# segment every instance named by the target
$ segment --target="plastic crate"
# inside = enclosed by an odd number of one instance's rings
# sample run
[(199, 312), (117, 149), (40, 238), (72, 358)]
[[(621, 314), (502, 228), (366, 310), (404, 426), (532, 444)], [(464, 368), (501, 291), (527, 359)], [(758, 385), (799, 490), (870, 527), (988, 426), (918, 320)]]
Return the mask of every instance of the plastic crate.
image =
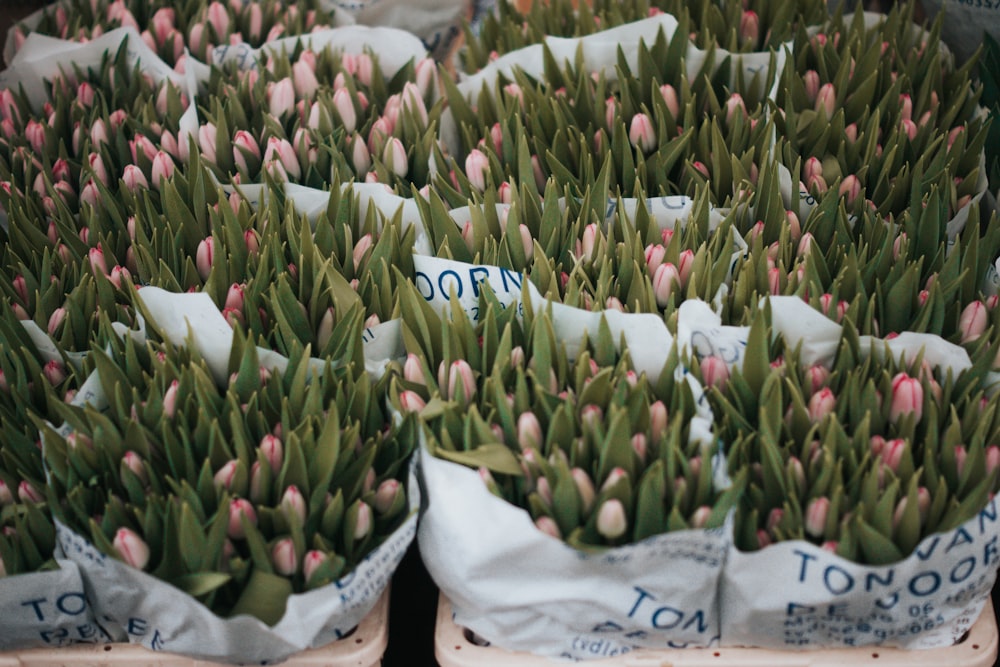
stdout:
[[(0, 667), (222, 667), (222, 663), (209, 662), (164, 652), (156, 652), (138, 645), (114, 643), (99, 645), (90, 644), (54, 649), (37, 649), (0, 653)], [(293, 656), (280, 664), (284, 667), (379, 667), (388, 643), (388, 620), (389, 590), (387, 589), (370, 612), (349, 635), (324, 647), (308, 650)]]
[[(618, 657), (584, 662), (595, 667), (839, 667), (845, 665), (869, 665), (883, 667), (951, 666), (956, 667), (992, 667), (998, 654), (998, 626), (990, 603), (963, 641), (951, 647), (921, 650), (875, 647), (805, 651), (734, 648), (639, 650)], [(440, 595), (435, 634), (435, 654), (440, 667), (553, 667), (567, 663), (533, 655), (474, 643), (469, 632), (454, 623), (451, 605), (445, 596)]]

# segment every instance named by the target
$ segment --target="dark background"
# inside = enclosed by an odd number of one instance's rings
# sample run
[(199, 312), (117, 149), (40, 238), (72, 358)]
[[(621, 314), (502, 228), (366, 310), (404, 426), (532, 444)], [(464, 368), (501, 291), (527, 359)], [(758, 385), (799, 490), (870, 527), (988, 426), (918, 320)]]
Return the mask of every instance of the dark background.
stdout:
[[(383, 667), (421, 667), (434, 665), (434, 632), (438, 593), (421, 560), (415, 544), (409, 550), (393, 580), (390, 607), (390, 622), (389, 645), (384, 657)], [(8, 29), (15, 22), (46, 4), (43, 0), (0, 0), (0, 46), (5, 42)], [(870, 0), (871, 8), (878, 9), (878, 0)], [(994, 590), (994, 600), (1000, 593), (1000, 584)], [(1000, 659), (995, 666), (1000, 667)]]

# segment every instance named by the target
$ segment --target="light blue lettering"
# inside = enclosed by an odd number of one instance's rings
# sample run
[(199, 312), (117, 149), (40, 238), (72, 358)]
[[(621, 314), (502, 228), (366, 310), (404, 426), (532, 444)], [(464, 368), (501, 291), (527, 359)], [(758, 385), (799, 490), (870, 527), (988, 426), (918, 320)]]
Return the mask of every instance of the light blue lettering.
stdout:
[[(975, 568), (976, 560), (972, 555), (963, 559), (957, 563), (950, 573), (950, 579), (952, 583), (959, 583), (970, 577)], [(960, 570), (967, 565), (967, 568), (963, 574), (959, 574)]]
[(973, 538), (964, 528), (960, 527), (955, 532), (953, 539), (944, 552), (947, 553), (957, 546), (965, 544), (973, 544)]
[(995, 535), (984, 547), (984, 563), (991, 567), (993, 566), (1000, 555), (998, 552), (997, 543), (997, 538)]
[(444, 277), (449, 275), (454, 277), (455, 283), (457, 284), (456, 297), (461, 298), (464, 291), (464, 287), (458, 273), (450, 269), (441, 272), (438, 277), (438, 286), (441, 292), (442, 296), (448, 295), (450, 298), (451, 290), (445, 288)]
[(500, 268), (501, 277), (504, 288), (507, 293), (511, 292), (511, 288), (508, 284), (508, 276), (517, 290), (521, 290), (522, 279), (521, 275), (509, 269), (504, 268)]
[(802, 559), (802, 564), (800, 570), (799, 581), (803, 583), (806, 579), (806, 570), (808, 561), (817, 560), (816, 556), (797, 550), (793, 550), (793, 554), (800, 556)]
[(883, 598), (876, 600), (876, 606), (886, 610), (890, 609), (896, 605), (899, 601), (899, 592), (895, 592), (888, 598)]
[(873, 572), (868, 574), (866, 578), (865, 590), (868, 592), (872, 591), (873, 587), (873, 583), (877, 582), (880, 586), (887, 587), (893, 584), (892, 583), (894, 578), (894, 570), (890, 569), (886, 572), (885, 578), (879, 577), (878, 573)]
[(633, 606), (628, 615), (629, 618), (633, 617), (642, 601), (647, 598), (652, 598), (652, 595), (638, 586), (634, 586), (634, 590), (638, 592), (639, 596)]
[[(57, 599), (56, 604), (59, 610), (64, 613), (70, 615), (78, 615), (84, 612), (87, 607), (87, 602), (83, 593), (75, 592), (69, 592), (62, 595)], [(75, 610), (67, 604), (67, 601), (77, 600), (79, 605)]]
[[(824, 572), (824, 582), (828, 590), (835, 595), (843, 594), (849, 592), (854, 587), (854, 578), (845, 570), (835, 565), (828, 565)], [(831, 573), (839, 573), (843, 578), (843, 584), (841, 590), (836, 590), (831, 579)]]
[(980, 512), (978, 516), (979, 520), (980, 532), (985, 534), (986, 530), (986, 519), (988, 519), (990, 523), (996, 523), (997, 519), (997, 511), (996, 500), (994, 497)]
[(684, 625), (684, 629), (688, 630), (695, 624), (697, 624), (697, 632), (704, 634), (708, 629), (708, 624), (705, 618), (703, 610), (697, 610), (692, 616)]
[(489, 275), (489, 270), (484, 267), (474, 267), (469, 270), (469, 274), (474, 296), (479, 297), (479, 282), (483, 280), (487, 280)]
[(133, 617), (128, 620), (127, 625), (127, 630), (128, 634), (138, 636), (143, 636), (146, 634), (148, 627), (147, 621), (143, 619)]
[[(664, 606), (657, 609), (652, 616), (651, 621), (652, 626), (657, 629), (671, 629), (680, 624), (684, 617), (683, 612), (671, 607)], [(672, 622), (660, 624), (660, 616), (665, 613), (671, 615), (673, 618)]]
[(933, 554), (940, 540), (940, 536), (935, 536), (927, 546), (925, 551), (918, 547), (915, 552), (921, 560), (928, 560)]
[(815, 609), (813, 606), (803, 605), (793, 602), (789, 602), (786, 613), (787, 616), (794, 616), (798, 614), (810, 614), (814, 613)]
[[(434, 298), (434, 292), (433, 283), (425, 273), (417, 271), (414, 278), (414, 283), (418, 291), (425, 300), (430, 301)], [(421, 278), (426, 283), (427, 293), (421, 288)]]
[[(909, 589), (912, 594), (916, 596), (925, 596), (933, 594), (939, 589), (941, 582), (941, 578), (939, 574), (933, 571), (928, 571), (919, 574), (912, 579), (909, 584)], [(924, 579), (930, 580), (930, 587), (923, 591), (919, 586), (919, 582)]]
[(44, 621), (44, 615), (41, 609), (41, 604), (47, 601), (46, 598), (37, 598), (31, 600), (25, 601), (21, 603), (21, 606), (30, 606), (34, 609), (38, 621)]

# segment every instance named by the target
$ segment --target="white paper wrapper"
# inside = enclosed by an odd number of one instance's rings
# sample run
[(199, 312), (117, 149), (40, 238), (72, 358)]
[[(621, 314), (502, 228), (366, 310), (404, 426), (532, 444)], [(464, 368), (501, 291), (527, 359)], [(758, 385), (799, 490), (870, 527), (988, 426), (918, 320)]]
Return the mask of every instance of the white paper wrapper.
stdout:
[[(95, 613), (116, 640), (137, 643), (153, 650), (162, 650), (220, 662), (265, 664), (280, 661), (299, 651), (321, 646), (344, 636), (372, 609), (415, 536), (420, 494), (412, 465), (407, 490), (412, 515), (351, 572), (334, 584), (289, 598), (285, 616), (273, 627), (247, 615), (222, 619), (183, 591), (99, 552), (87, 539), (56, 521), (59, 545), (80, 570)], [(137, 295), (163, 335), (176, 345), (193, 344), (206, 362), (217, 382), (226, 383), (233, 331), (206, 293), (175, 294), (153, 287), (143, 287)], [(399, 323), (391, 323), (367, 330), (373, 350), (386, 356), (395, 352), (391, 334)], [(77, 400), (87, 400), (96, 407), (107, 404), (95, 372), (78, 393)], [(272, 351), (258, 348), (261, 364), (270, 368), (285, 369), (288, 360)], [(313, 363), (322, 366), (327, 362), (314, 358)]]
[(23, 86), (28, 99), (33, 107), (38, 107), (48, 99), (48, 91), (44, 83), (65, 70), (71, 74), (73, 65), (84, 68), (99, 66), (107, 53), (114, 53), (124, 41), (128, 41), (128, 62), (157, 81), (170, 79), (179, 85), (185, 85), (185, 79), (158, 57), (132, 28), (120, 28), (111, 31), (90, 42), (82, 43), (58, 39), (35, 33), (29, 35), (23, 47), (9, 63), (9, 67), (0, 73), (0, 88), (17, 88)]
[(94, 643), (105, 642), (111, 639), (95, 620), (92, 607), (86, 595), (78, 567), (74, 562), (57, 557), (60, 570), (30, 573), (0, 578), (0, 651), (65, 646), (77, 643)]
[(860, 566), (803, 541), (774, 544), (758, 552), (744, 553), (731, 546), (723, 573), (721, 594), (722, 645), (793, 649), (859, 646), (873, 644), (913, 649), (949, 646), (959, 640), (978, 618), (989, 597), (1000, 561), (1000, 525), (995, 498), (975, 517), (953, 531), (934, 535), (924, 539), (909, 558), (888, 566)]
[(400, 0), (323, 0), (325, 4), (350, 15), (358, 24), (385, 26), (407, 30), (416, 35), (436, 59), (442, 60), (448, 55), (461, 31), (462, 22), (472, 14), (473, 9), (471, 0), (419, 0), (415, 2)]
[[(277, 624), (270, 626), (251, 616), (241, 615), (226, 619), (219, 617), (181, 590), (99, 552), (89, 541), (57, 522), (58, 539), (62, 547), (79, 567), (96, 614), (107, 626), (125, 634), (123, 640), (157, 651), (167, 651), (218, 662), (265, 664), (281, 661), (296, 652), (324, 645), (345, 636), (372, 608), (391, 578), (415, 534), (417, 518), (415, 513), (381, 545), (367, 556), (354, 571), (333, 584), (289, 597), (285, 614)], [(407, 488), (412, 511), (419, 505), (419, 492), (412, 478)]]
[(637, 647), (708, 646), (718, 642), (717, 586), (728, 542), (727, 531), (684, 531), (650, 538), (640, 543), (588, 555), (538, 531), (527, 512), (490, 494), (475, 470), (431, 456), (422, 450), (419, 464), (428, 501), (419, 528), (418, 538), (422, 557), (436, 583), (454, 605), (456, 622), (501, 647), (555, 657), (578, 659), (613, 657)]

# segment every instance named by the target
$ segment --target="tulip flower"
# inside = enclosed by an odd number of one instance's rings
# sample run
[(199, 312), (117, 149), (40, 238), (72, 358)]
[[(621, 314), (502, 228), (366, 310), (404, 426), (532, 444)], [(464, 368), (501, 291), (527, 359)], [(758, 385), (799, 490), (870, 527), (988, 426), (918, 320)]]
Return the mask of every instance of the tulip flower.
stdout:
[(295, 485), (290, 485), (285, 491), (279, 504), (280, 510), (289, 521), (297, 520), (300, 525), (305, 523), (308, 510), (305, 498)]
[(328, 555), (318, 550), (309, 550), (303, 557), (302, 567), (304, 580), (308, 583), (312, 578), (314, 573), (323, 565), (328, 561)]
[(980, 299), (969, 303), (963, 310), (960, 316), (958, 328), (960, 333), (960, 341), (962, 344), (974, 341), (981, 337), (986, 330), (989, 322), (989, 315), (985, 305)]
[(295, 89), (293, 81), (290, 77), (286, 77), (268, 86), (268, 108), (271, 115), (279, 119), (293, 112), (295, 107)]
[(406, 176), (409, 170), (408, 159), (405, 147), (399, 138), (393, 137), (385, 144), (382, 155), (382, 160), (386, 165), (397, 177), (402, 178)]
[(273, 546), (271, 552), (271, 558), (272, 564), (276, 573), (283, 576), (290, 577), (296, 574), (298, 570), (298, 558), (295, 549), (294, 541), (290, 538), (284, 538), (276, 542)]
[(828, 513), (830, 508), (830, 500), (825, 497), (819, 497), (811, 500), (806, 509), (804, 517), (803, 516), (805, 532), (810, 536), (817, 539), (822, 538), (825, 534)]
[(465, 172), (471, 186), (480, 192), (486, 190), (486, 181), (489, 170), (489, 160), (485, 154), (475, 148), (468, 155), (465, 162)]
[(596, 522), (596, 527), (599, 534), (607, 539), (612, 540), (618, 539), (624, 535), (628, 527), (625, 509), (621, 502), (617, 499), (612, 498), (603, 502), (598, 511)]
[(826, 83), (821, 86), (817, 94), (814, 107), (816, 112), (820, 114), (826, 121), (830, 121), (834, 114), (836, 106), (836, 91), (835, 86), (831, 83)]
[(411, 390), (405, 390), (399, 394), (399, 401), (401, 409), (405, 412), (419, 412), (426, 407), (426, 403), (420, 395)]
[(539, 516), (534, 522), (537, 529), (544, 534), (556, 539), (562, 539), (562, 535), (557, 523), (550, 517), (546, 516)]
[(65, 368), (61, 362), (54, 360), (52, 360), (45, 363), (43, 367), (43, 374), (44, 376), (52, 386), (58, 386), (65, 380), (67, 376)]
[(261, 440), (258, 446), (259, 453), (268, 463), (272, 471), (276, 472), (280, 470), (284, 460), (284, 450), (282, 440), (278, 437), (272, 434), (266, 434)]
[(743, 10), (739, 24), (739, 38), (740, 44), (753, 50), (755, 50), (759, 41), (760, 25), (760, 20), (756, 12), (749, 10)]
[(649, 116), (643, 113), (637, 113), (631, 120), (629, 131), (629, 139), (630, 143), (644, 153), (648, 154), (656, 148), (657, 144), (656, 131)]
[(47, 331), (50, 337), (54, 337), (57, 333), (65, 320), (67, 313), (66, 309), (62, 307), (54, 309), (47, 323)]
[(518, 417), (516, 428), (517, 441), (522, 449), (530, 449), (541, 450), (544, 440), (544, 435), (539, 421), (536, 415), (532, 412), (522, 412)]
[(809, 400), (807, 409), (810, 420), (815, 424), (820, 421), (827, 415), (832, 413), (836, 405), (836, 397), (831, 389), (824, 387), (812, 395)]
[(671, 296), (675, 288), (680, 286), (680, 277), (676, 267), (671, 263), (663, 263), (657, 269), (652, 280), (652, 286), (656, 302), (659, 307), (664, 308), (668, 306), (671, 301)]
[(145, 569), (150, 559), (150, 548), (136, 532), (128, 528), (119, 528), (116, 532), (113, 541), (113, 546), (119, 557), (128, 565), (139, 570)]
[(725, 361), (718, 357), (714, 356), (706, 356), (701, 359), (700, 364), (700, 369), (703, 382), (706, 386), (723, 387), (729, 378), (729, 368)]
[(660, 86), (659, 90), (667, 108), (673, 118), (677, 120), (680, 113), (680, 105), (678, 95), (676, 89), (668, 83)]
[(915, 419), (919, 422), (922, 416), (923, 408), (923, 389), (919, 380), (904, 373), (899, 373), (892, 379), (891, 398), (889, 414), (889, 422), (896, 423), (902, 418), (911, 414), (915, 415)]

